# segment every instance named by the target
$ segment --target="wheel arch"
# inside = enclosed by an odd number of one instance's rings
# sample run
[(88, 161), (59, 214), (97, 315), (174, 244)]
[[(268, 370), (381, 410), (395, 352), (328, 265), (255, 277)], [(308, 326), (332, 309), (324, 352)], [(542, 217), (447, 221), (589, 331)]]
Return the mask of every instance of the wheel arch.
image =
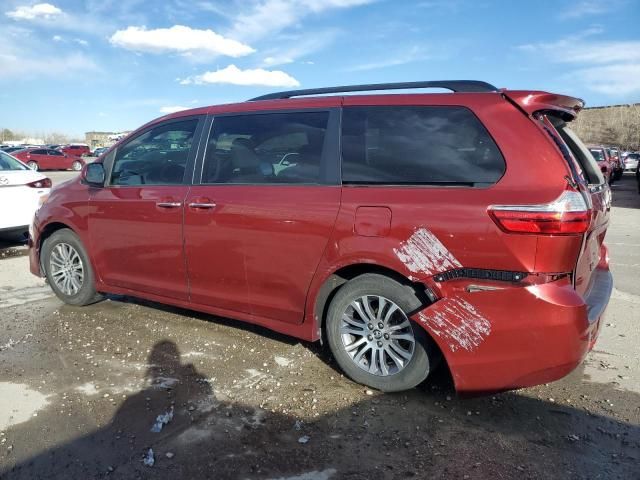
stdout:
[(346, 282), (358, 276), (369, 273), (373, 273), (383, 275), (394, 280), (406, 288), (411, 289), (414, 293), (420, 302), (420, 307), (415, 310), (418, 311), (431, 304), (435, 299), (432, 292), (425, 284), (418, 282), (414, 282), (398, 271), (386, 266), (374, 263), (352, 263), (335, 269), (326, 275), (313, 299), (312, 313), (314, 324), (314, 330), (318, 339), (323, 343), (325, 336), (325, 319), (329, 305), (337, 292)]
[[(382, 275), (396, 281), (402, 286), (412, 291), (418, 300), (418, 306), (410, 312), (406, 312), (409, 317), (435, 303), (438, 299), (427, 285), (418, 281), (413, 281), (393, 268), (374, 263), (353, 263), (336, 269), (327, 275), (319, 288), (314, 300), (313, 309), (313, 316), (315, 336), (324, 345), (327, 338), (325, 320), (331, 301), (343, 285), (350, 280), (362, 275), (372, 273)], [(442, 345), (425, 325), (419, 324), (419, 328), (425, 333), (431, 350), (435, 357), (434, 369), (443, 369), (452, 378), (449, 362)]]
[(62, 222), (57, 221), (53, 221), (53, 222), (46, 224), (42, 229), (38, 238), (38, 242), (36, 246), (38, 254), (38, 262), (40, 270), (43, 276), (45, 272), (42, 255), (42, 248), (46, 240), (57, 231), (64, 229), (69, 229), (77, 235), (77, 232), (69, 225)]

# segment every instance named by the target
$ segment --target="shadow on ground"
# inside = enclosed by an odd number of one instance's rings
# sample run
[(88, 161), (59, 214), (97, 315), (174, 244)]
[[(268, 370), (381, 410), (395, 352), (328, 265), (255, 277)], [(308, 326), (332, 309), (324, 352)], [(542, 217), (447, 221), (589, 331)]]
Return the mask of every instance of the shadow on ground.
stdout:
[[(352, 405), (303, 422), (292, 416), (266, 410), (238, 401), (229, 401), (217, 396), (215, 383), (198, 372), (193, 365), (183, 363), (177, 345), (166, 339), (156, 343), (149, 355), (146, 388), (126, 398), (108, 425), (92, 433), (53, 447), (2, 472), (0, 477), (10, 479), (122, 478), (199, 479), (282, 478), (317, 472), (301, 479), (458, 478), (638, 478), (639, 425), (592, 413), (588, 410), (510, 393), (480, 399), (460, 400), (438, 386), (427, 386), (402, 394), (373, 395)], [(607, 393), (609, 402), (640, 405), (640, 395), (612, 390)], [(150, 431), (158, 414), (168, 411), (174, 406), (174, 417), (158, 434)], [(604, 386), (582, 382), (580, 396), (600, 398)], [(143, 465), (142, 458), (150, 449), (154, 451), (155, 465)]]

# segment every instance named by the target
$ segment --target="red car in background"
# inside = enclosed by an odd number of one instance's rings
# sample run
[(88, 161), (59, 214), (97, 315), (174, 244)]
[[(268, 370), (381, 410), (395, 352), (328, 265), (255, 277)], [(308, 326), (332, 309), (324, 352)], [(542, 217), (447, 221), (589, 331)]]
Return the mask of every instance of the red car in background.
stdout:
[(612, 184), (616, 180), (614, 172), (614, 164), (610, 155), (609, 150), (607, 147), (596, 145), (588, 145), (589, 150), (596, 161), (601, 171), (607, 182), (607, 183)]
[(42, 148), (31, 148), (14, 152), (12, 155), (25, 163), (34, 170), (72, 170), (77, 171), (81, 170), (85, 163), (80, 157), (68, 155), (58, 150)]
[(59, 147), (58, 146), (58, 150), (65, 154), (72, 156), (78, 156), (76, 157), (87, 156), (91, 153), (89, 146), (85, 144), (71, 144)]
[(612, 164), (613, 172), (613, 180), (616, 181), (623, 177), (622, 176), (624, 171), (624, 162), (621, 156), (620, 149), (616, 147), (608, 147), (607, 150)]

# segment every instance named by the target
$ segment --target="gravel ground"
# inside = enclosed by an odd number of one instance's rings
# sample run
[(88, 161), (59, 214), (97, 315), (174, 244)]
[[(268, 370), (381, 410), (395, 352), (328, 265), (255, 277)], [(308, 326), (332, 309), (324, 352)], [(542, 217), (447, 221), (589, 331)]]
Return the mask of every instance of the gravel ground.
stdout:
[[(124, 297), (114, 297), (89, 307), (77, 308), (61, 304), (41, 281), (28, 275), (25, 247), (0, 245), (0, 479), (83, 478), (183, 478), (319, 480), (338, 479), (454, 478), (458, 479), (549, 478), (640, 479), (640, 382), (639, 345), (640, 201), (630, 176), (614, 187), (613, 223), (608, 236), (616, 285), (599, 342), (583, 365), (563, 380), (548, 385), (474, 399), (457, 398), (445, 371), (415, 390), (400, 394), (383, 394), (365, 389), (343, 377), (321, 345), (303, 343), (243, 323)], [(143, 462), (152, 450), (153, 467)]]

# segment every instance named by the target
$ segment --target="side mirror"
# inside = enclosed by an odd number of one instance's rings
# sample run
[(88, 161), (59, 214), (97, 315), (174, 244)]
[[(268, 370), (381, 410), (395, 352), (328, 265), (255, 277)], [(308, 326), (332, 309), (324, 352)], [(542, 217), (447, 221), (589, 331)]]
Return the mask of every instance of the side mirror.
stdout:
[(91, 186), (98, 187), (103, 187), (105, 182), (105, 172), (104, 167), (102, 163), (89, 163), (84, 166), (82, 173), (82, 177), (83, 181)]

